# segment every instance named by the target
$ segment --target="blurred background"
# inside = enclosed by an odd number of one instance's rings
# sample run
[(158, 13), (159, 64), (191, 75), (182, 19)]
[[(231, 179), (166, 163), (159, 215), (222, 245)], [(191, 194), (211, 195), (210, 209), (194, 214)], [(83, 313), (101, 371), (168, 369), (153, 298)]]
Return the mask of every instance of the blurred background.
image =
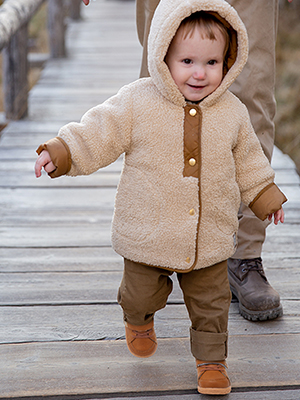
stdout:
[[(282, 152), (288, 154), (294, 161), (296, 165), (298, 173), (300, 173), (300, 0), (293, 0), (292, 4), (285, 0), (280, 0), (280, 5), (277, 46), (277, 65), (276, 88), (277, 112), (275, 120), (276, 124), (276, 132), (275, 143)], [(47, 26), (47, 6), (45, 2), (31, 21), (29, 27), (29, 37), (28, 44), (30, 53), (34, 53), (41, 56), (40, 59), (44, 60), (43, 54), (46, 55), (49, 51), (48, 47)], [(29, 77), (29, 83), (31, 88), (38, 80), (42, 70), (43, 62), (30, 62)], [(4, 112), (3, 107), (2, 78), (0, 73), (0, 113)], [(0, 66), (2, 63), (2, 59), (0, 54)], [(0, 0), (0, 6), (4, 1)]]

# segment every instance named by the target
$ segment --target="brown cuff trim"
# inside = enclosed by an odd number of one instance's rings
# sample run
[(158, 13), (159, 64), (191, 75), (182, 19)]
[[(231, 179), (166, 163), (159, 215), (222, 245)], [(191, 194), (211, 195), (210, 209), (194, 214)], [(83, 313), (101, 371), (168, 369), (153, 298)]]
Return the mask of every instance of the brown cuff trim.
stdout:
[(52, 161), (56, 168), (53, 172), (49, 173), (50, 178), (55, 178), (66, 174), (70, 171), (71, 167), (71, 156), (69, 148), (65, 141), (61, 137), (56, 137), (39, 146), (36, 152), (39, 154), (44, 150), (47, 150), (49, 153)]
[(249, 205), (249, 207), (259, 219), (264, 220), (268, 217), (269, 214), (273, 214), (274, 212), (278, 211), (287, 200), (286, 196), (279, 189), (276, 184), (272, 183), (264, 188), (255, 198)]
[(224, 360), (227, 358), (228, 346), (228, 332), (215, 333), (209, 332), (197, 331), (192, 328), (190, 328), (191, 351), (194, 357), (199, 360), (209, 361), (216, 362), (214, 361)]
[(249, 208), (252, 208), (253, 205), (259, 198), (260, 197), (271, 187), (276, 184), (272, 182), (259, 192), (257, 195), (249, 205)]

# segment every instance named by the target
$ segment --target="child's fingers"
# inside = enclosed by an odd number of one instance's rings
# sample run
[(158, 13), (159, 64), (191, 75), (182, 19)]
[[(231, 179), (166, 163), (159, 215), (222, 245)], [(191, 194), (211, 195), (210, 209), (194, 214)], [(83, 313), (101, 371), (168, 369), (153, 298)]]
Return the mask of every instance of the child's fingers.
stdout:
[(41, 168), (38, 168), (36, 165), (35, 167), (35, 174), (36, 178), (39, 178), (41, 175)]
[(43, 159), (42, 155), (39, 155), (36, 161), (35, 166), (35, 174), (38, 179), (41, 175), (41, 171), (44, 164), (43, 163)]
[(284, 223), (284, 215), (285, 217), (284, 211), (285, 210), (281, 209), (281, 213), (280, 220), (281, 223)]
[(50, 173), (54, 171), (55, 169), (55, 167), (48, 152), (49, 151), (43, 151), (41, 152), (36, 161), (35, 166), (35, 174), (38, 179), (41, 175), (41, 171), (43, 167), (47, 173)]
[(275, 213), (274, 214), (274, 223), (276, 226), (279, 222), (283, 223), (284, 221), (284, 212), (282, 208)]
[(268, 216), (268, 220), (271, 221), (272, 221), (272, 217), (274, 216), (274, 223), (276, 226), (279, 222), (284, 223), (284, 212), (282, 208), (273, 214), (269, 214)]
[(44, 167), (44, 170), (48, 173), (49, 173), (53, 172), (56, 168), (52, 162), (47, 163)]

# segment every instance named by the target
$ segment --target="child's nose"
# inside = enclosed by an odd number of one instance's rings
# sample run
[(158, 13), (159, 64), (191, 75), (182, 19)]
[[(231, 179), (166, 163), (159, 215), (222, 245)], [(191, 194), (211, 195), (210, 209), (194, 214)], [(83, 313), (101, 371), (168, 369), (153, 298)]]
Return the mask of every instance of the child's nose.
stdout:
[(194, 73), (193, 75), (195, 79), (204, 79), (205, 77), (205, 68), (201, 66), (197, 66), (195, 69)]

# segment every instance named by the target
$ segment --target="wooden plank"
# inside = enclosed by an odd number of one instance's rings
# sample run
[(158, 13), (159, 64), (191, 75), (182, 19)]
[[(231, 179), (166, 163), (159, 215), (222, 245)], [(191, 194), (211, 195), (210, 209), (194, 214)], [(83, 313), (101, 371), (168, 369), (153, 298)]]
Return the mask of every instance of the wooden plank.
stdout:
[[(56, 306), (48, 306), (42, 305), (34, 307), (30, 306), (0, 306), (0, 345), (7, 344), (37, 342), (97, 340), (115, 340), (124, 339), (124, 329), (122, 309), (116, 302), (107, 304), (72, 305)], [(245, 320), (238, 312), (237, 302), (231, 304), (229, 316), (229, 332), (231, 336), (242, 335), (268, 335), (287, 334), (291, 333), (296, 334), (300, 333), (299, 309), (296, 301), (283, 301), (284, 316), (276, 320), (256, 323)], [(176, 338), (189, 337), (189, 330), (190, 322), (186, 308), (181, 298), (181, 305), (171, 303), (179, 300), (172, 294), (166, 308), (157, 312), (155, 316), (155, 330), (158, 338)]]
[(2, 273), (24, 273), (25, 278), (27, 272), (60, 272), (99, 271), (123, 271), (123, 259), (109, 247), (79, 247), (70, 249), (66, 248), (0, 248), (1, 270)]
[(60, 304), (72, 304), (97, 303), (115, 301), (117, 294), (117, 289), (122, 277), (122, 272), (117, 271), (115, 272), (76, 272), (71, 273), (67, 272), (53, 273), (34, 273), (20, 274), (16, 273), (12, 274), (6, 273), (1, 275), (0, 289), (0, 305), (13, 305)]
[[(196, 374), (195, 363), (190, 353), (190, 344), (188, 338), (175, 339), (158, 339), (158, 351), (149, 359), (137, 359), (130, 355), (123, 340), (111, 342), (107, 341), (60, 342), (50, 343), (14, 344), (7, 346), (0, 346), (0, 357), (8, 361), (0, 366), (0, 375), (1, 397), (34, 396), (108, 393), (145, 392), (184, 390), (196, 390)], [(285, 387), (299, 384), (300, 346), (300, 334), (288, 335), (246, 335), (230, 337), (229, 371), (233, 388), (242, 388)]]
[(94, 187), (105, 187), (116, 188), (118, 184), (120, 175), (115, 173), (107, 173), (103, 174), (99, 172), (97, 172), (92, 175), (87, 176), (71, 177), (61, 177), (51, 181), (45, 173), (40, 179), (36, 179), (33, 171), (34, 163), (33, 162), (32, 171), (30, 172), (23, 171), (25, 172), (20, 175), (16, 174), (15, 171), (8, 171), (4, 172), (0, 171), (0, 186), (3, 188), (32, 187), (37, 187), (41, 188), (46, 187), (73, 187), (77, 186)]
[[(107, 226), (110, 231), (110, 226), (113, 214), (113, 210), (111, 206), (107, 208), (102, 206), (99, 210), (99, 204), (95, 207), (91, 207), (87, 210), (80, 208), (67, 209), (61, 208), (56, 209), (52, 208), (37, 209), (35, 214), (33, 210), (29, 213), (25, 213), (20, 210), (15, 214), (13, 209), (8, 212), (1, 212), (2, 222), (3, 226), (14, 226), (17, 230), (19, 225), (26, 226), (39, 224), (42, 220), (44, 224), (48, 224), (48, 230), (55, 229), (55, 224), (58, 223), (58, 229), (62, 224), (71, 225), (77, 224), (79, 229), (81, 224), (97, 224), (99, 229), (103, 229), (107, 230)], [(45, 213), (48, 217), (44, 217)], [(29, 228), (27, 232), (31, 232)]]
[[(105, 77), (109, 77), (108, 83), (115, 81), (123, 81), (123, 84), (127, 83), (128, 76), (131, 76), (134, 81), (138, 79), (138, 75), (136, 73), (138, 72), (137, 63), (139, 56), (134, 47), (132, 47), (132, 51), (129, 50), (133, 58), (127, 61), (124, 61), (124, 75), (120, 76), (118, 73), (119, 69), (116, 63), (120, 56), (128, 55), (128, 46), (119, 51), (122, 53), (117, 58), (114, 52), (108, 59), (109, 47), (102, 49), (103, 54), (98, 54), (96, 58), (88, 56), (86, 58), (75, 61), (60, 62), (56, 63), (51, 62), (47, 63), (47, 67), (43, 72), (43, 78), (32, 91), (32, 98), (49, 86), (50, 81), (62, 80), (65, 86), (70, 86), (72, 89), (71, 81), (73, 77), (82, 77), (83, 82), (89, 81), (93, 78), (105, 82)], [(88, 67), (91, 72), (92, 73), (89, 75), (82, 74), (82, 69)], [(73, 88), (79, 88), (83, 89), (84, 87), (81, 82), (75, 82)], [(85, 89), (85, 93), (101, 89), (94, 86), (95, 87)], [(46, 95), (55, 94), (54, 88)], [(110, 92), (114, 87), (115, 86), (110, 86)], [(108, 89), (108, 84), (103, 87)], [(111, 67), (111, 71), (107, 70)], [(58, 77), (54, 75), (59, 74)]]
[[(104, 262), (101, 262), (101, 268), (104, 272), (82, 270), (77, 272), (62, 271), (58, 272), (49, 272), (39, 273), (35, 272), (19, 273), (5, 273), (1, 274), (0, 290), (0, 305), (58, 304), (70, 304), (97, 303), (115, 301), (118, 288), (122, 278), (122, 271), (109, 271)], [(268, 272), (268, 277), (273, 287), (279, 291), (282, 299), (295, 300), (299, 299), (299, 293), (300, 273), (297, 268), (292, 269), (287, 273), (288, 270), (282, 270), (278, 268)], [(177, 285), (174, 285), (173, 296), (174, 300), (182, 299), (181, 291)]]
[[(81, 117), (91, 108), (96, 105), (103, 102), (107, 99), (107, 96), (103, 96), (92, 102), (90, 98), (83, 102), (75, 104), (70, 108), (65, 102), (60, 103), (61, 107), (56, 107), (59, 105), (59, 101), (57, 104), (53, 105), (49, 103), (48, 105), (41, 103), (36, 104), (36, 107), (29, 109), (29, 118), (43, 120), (47, 120), (51, 116), (58, 120), (62, 120), (67, 119), (69, 123), (72, 121), (79, 122)], [(89, 85), (93, 82), (88, 82), (85, 84)], [(95, 81), (93, 84), (98, 84)]]
[(27, 119), (20, 121), (11, 121), (2, 133), (0, 144), (6, 144), (6, 140), (12, 138), (11, 144), (12, 146), (17, 143), (13, 141), (14, 139), (14, 135), (18, 135), (23, 134), (32, 134), (41, 135), (42, 138), (44, 134), (51, 134), (55, 135), (55, 134), (61, 126), (61, 121), (50, 120), (41, 122), (42, 121), (32, 121)]
[[(22, 214), (25, 219), (28, 217), (24, 213), (24, 209), (28, 209), (29, 218), (32, 218), (34, 213), (49, 211), (55, 213), (55, 210), (59, 215), (61, 211), (72, 214), (75, 211), (82, 211), (88, 214), (91, 212), (100, 212), (103, 210), (113, 212), (114, 199), (116, 192), (115, 188), (88, 188), (83, 187), (79, 188), (74, 187), (66, 188), (63, 187), (59, 188), (50, 188), (52, 194), (49, 198), (49, 192), (47, 189), (33, 188), (16, 189), (13, 191), (8, 188), (0, 189), (0, 206), (3, 207), (2, 213), (3, 217), (10, 215), (12, 217), (15, 212), (18, 216)], [(20, 206), (20, 198), (22, 198), (22, 203)], [(44, 216), (47, 220), (47, 215)]]
[(39, 222), (28, 227), (24, 226), (13, 227), (9, 226), (1, 226), (0, 239), (1, 247), (44, 247), (48, 248), (59, 247), (67, 247), (71, 248), (80, 246), (87, 247), (110, 246), (111, 242), (110, 223), (102, 223), (101, 226), (93, 224), (82, 223), (78, 224), (58, 225), (52, 226), (51, 230), (49, 226), (44, 226)]

